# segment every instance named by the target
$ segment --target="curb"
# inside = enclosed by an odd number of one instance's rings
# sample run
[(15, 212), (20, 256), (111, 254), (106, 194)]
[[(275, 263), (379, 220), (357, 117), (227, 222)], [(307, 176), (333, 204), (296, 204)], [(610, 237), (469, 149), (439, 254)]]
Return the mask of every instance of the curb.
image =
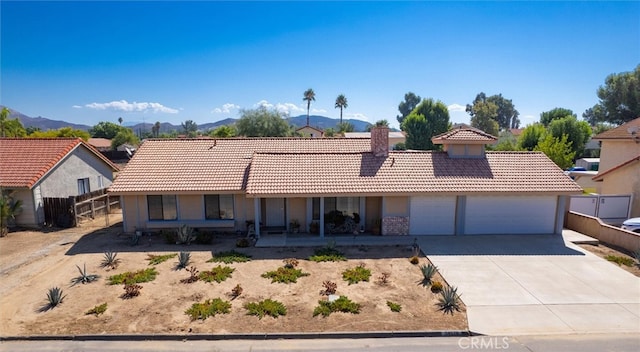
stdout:
[(274, 333), (220, 334), (199, 334), (177, 335), (148, 335), (144, 334), (140, 335), (56, 335), (6, 336), (0, 337), (0, 342), (9, 341), (43, 341), (50, 340), (85, 341), (173, 341), (216, 340), (267, 340), (290, 339), (348, 339), (381, 338), (424, 337), (466, 337), (471, 335), (470, 331), (460, 330), (453, 330), (451, 331), (384, 331), (362, 332), (333, 332), (301, 333)]

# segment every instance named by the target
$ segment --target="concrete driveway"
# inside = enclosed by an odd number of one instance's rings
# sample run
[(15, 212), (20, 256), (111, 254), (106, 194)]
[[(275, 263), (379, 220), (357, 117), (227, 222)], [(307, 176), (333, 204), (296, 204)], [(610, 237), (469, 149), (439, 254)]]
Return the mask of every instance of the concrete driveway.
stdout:
[(532, 235), (496, 236), (424, 236), (419, 239), (422, 250), (437, 267), (450, 285), (457, 286), (462, 299), (467, 306), (470, 331), (475, 333), (490, 335), (514, 335), (584, 333), (640, 332), (640, 278), (623, 270), (616, 265), (598, 257), (565, 240), (562, 236)]

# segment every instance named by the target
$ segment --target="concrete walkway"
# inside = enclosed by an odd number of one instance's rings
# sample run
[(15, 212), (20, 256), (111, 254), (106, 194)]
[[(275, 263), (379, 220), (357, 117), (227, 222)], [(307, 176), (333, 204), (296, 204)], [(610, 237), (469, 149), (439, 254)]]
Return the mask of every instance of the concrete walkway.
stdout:
[(418, 238), (422, 250), (438, 268), (449, 284), (456, 286), (467, 307), (470, 330), (475, 333), (490, 335), (515, 335), (585, 333), (640, 333), (640, 279), (613, 264), (582, 249), (560, 236), (542, 235), (494, 236), (423, 236)]

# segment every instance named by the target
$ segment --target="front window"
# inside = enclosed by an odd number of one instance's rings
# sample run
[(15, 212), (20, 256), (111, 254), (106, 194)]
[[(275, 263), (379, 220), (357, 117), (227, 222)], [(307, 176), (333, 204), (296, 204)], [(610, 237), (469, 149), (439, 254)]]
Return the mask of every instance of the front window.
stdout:
[(78, 195), (82, 195), (90, 192), (90, 189), (89, 178), (83, 178), (77, 180), (78, 190)]
[(205, 215), (207, 220), (215, 220), (230, 219), (234, 219), (234, 208), (233, 195), (205, 195)]
[(360, 214), (360, 197), (329, 197), (325, 199), (325, 214), (327, 214), (336, 211), (340, 212), (344, 215), (351, 216), (355, 213)]
[(175, 195), (147, 195), (148, 207), (148, 212), (149, 220), (177, 220), (177, 204)]

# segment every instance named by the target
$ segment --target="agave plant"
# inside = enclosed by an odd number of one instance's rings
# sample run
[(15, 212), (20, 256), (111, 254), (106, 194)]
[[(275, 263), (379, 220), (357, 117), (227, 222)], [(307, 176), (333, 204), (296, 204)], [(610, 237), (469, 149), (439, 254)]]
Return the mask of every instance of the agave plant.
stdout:
[(87, 274), (86, 266), (85, 262), (83, 269), (76, 265), (80, 274), (81, 275), (76, 277), (71, 280), (73, 286), (80, 283), (84, 284), (92, 282), (98, 279), (101, 276), (94, 274)]
[(423, 286), (427, 286), (431, 284), (431, 281), (433, 277), (437, 271), (437, 267), (429, 263), (430, 264), (420, 266), (420, 269), (423, 275), (422, 284)]
[(63, 290), (58, 287), (54, 287), (49, 289), (47, 294), (48, 308), (52, 308), (57, 306), (62, 303), (66, 295), (63, 295)]
[(178, 244), (185, 244), (189, 245), (196, 237), (192, 228), (186, 225), (182, 225), (181, 227), (177, 229), (177, 240)]
[(105, 268), (116, 269), (120, 262), (120, 258), (116, 258), (118, 253), (109, 251), (104, 253), (104, 258), (102, 262), (101, 263), (101, 267)]
[(440, 292), (441, 296), (436, 304), (442, 312), (447, 313), (453, 314), (453, 311), (460, 311), (460, 302), (456, 287), (446, 287)]
[(186, 252), (180, 251), (178, 257), (178, 262), (176, 266), (176, 270), (186, 269), (190, 262), (190, 252)]

